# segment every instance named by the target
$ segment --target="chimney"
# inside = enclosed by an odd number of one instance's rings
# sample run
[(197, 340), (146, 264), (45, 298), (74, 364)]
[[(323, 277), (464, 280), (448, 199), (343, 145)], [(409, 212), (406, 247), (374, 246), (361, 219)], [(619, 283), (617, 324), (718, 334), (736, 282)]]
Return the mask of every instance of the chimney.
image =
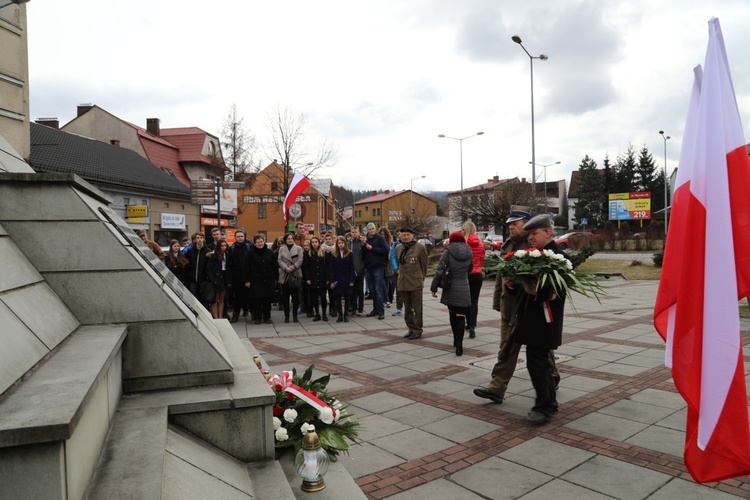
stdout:
[(526, 183), (526, 179), (525, 177), (521, 179), (521, 181), (522, 183)]
[(377, 191), (371, 191), (371, 196), (374, 196), (378, 194)]
[(83, 104), (79, 104), (77, 107), (77, 117), (79, 117), (87, 112), (94, 107), (91, 103), (85, 103)]
[(160, 122), (159, 118), (149, 118), (146, 120), (147, 124), (147, 131), (156, 137), (160, 136)]
[(384, 194), (390, 194), (390, 190), (386, 190), (385, 189)]
[(492, 180), (495, 182), (499, 182), (499, 177), (498, 175), (494, 175)]
[(59, 129), (59, 122), (58, 118), (54, 117), (50, 118), (40, 118), (36, 120), (35, 119), (35, 123), (49, 127), (55, 129)]

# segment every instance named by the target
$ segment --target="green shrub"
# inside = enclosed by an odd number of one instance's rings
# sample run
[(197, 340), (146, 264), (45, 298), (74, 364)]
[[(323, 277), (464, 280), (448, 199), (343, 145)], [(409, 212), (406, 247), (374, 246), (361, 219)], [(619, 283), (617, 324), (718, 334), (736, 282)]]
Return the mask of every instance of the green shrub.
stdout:
[(654, 253), (653, 258), (653, 260), (655, 267), (661, 268), (662, 267), (664, 254), (663, 250)]

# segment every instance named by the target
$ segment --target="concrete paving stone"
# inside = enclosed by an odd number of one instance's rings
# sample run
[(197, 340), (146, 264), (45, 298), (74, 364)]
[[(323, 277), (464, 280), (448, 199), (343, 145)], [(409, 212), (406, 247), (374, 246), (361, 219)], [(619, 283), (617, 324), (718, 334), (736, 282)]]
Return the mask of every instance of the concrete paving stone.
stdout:
[(649, 497), (649, 500), (671, 500), (675, 499), (684, 500), (725, 500), (736, 499), (736, 496), (705, 486), (678, 478), (674, 478), (660, 488)]
[(450, 395), (457, 392), (463, 391), (467, 391), (471, 392), (475, 386), (447, 379), (441, 379), (414, 386), (415, 388), (432, 392), (441, 395)]
[(475, 396), (473, 397), (487, 404), (491, 404), (495, 407), (505, 412), (511, 413), (525, 418), (535, 404), (535, 398), (522, 395), (506, 395), (502, 404), (498, 405), (488, 400), (479, 398)]
[(389, 500), (416, 500), (448, 498), (453, 499), (471, 500), (484, 498), (477, 495), (446, 479), (441, 478), (388, 497)]
[(418, 359), (418, 360), (402, 364), (404, 368), (422, 373), (428, 372), (442, 368), (445, 364), (433, 359)]
[(381, 414), (382, 416), (402, 423), (413, 427), (424, 428), (425, 425), (447, 418), (454, 414), (448, 411), (418, 402), (398, 408)]
[(617, 375), (621, 375), (631, 377), (649, 370), (651, 368), (623, 364), (612, 362), (604, 365), (590, 368), (593, 370)]
[(464, 415), (448, 414), (451, 416), (418, 426), (423, 430), (444, 438), (448, 439), (457, 443), (463, 443), (485, 435), (501, 427), (470, 417)]
[(648, 427), (648, 424), (595, 412), (565, 424), (565, 427), (607, 438), (619, 441), (623, 441), (629, 438)]
[(602, 339), (623, 340), (627, 341), (631, 340), (636, 337), (642, 335), (642, 332), (635, 332), (622, 330), (618, 330), (613, 332), (608, 332), (597, 335), (596, 336), (597, 339)]
[(541, 472), (557, 477), (581, 464), (596, 454), (539, 437), (531, 439), (497, 455), (498, 457)]
[(686, 430), (687, 409), (682, 409), (663, 419), (655, 423), (655, 425), (662, 427), (679, 431), (685, 432)]
[[(377, 414), (360, 417), (361, 427), (359, 434), (360, 439), (371, 443), (376, 439), (411, 429), (413, 427)], [(359, 416), (355, 409), (351, 410)]]
[[(573, 389), (565, 388), (561, 387), (557, 392), (556, 397), (557, 401), (560, 405), (571, 402), (580, 397), (587, 396), (588, 392)], [(532, 393), (530, 396), (534, 394)]]
[(467, 384), (473, 386), (484, 386), (488, 385), (491, 379), (489, 370), (484, 370), (476, 368), (471, 368), (469, 369), (449, 376), (444, 379)]
[(369, 443), (364, 442), (360, 445), (352, 445), (348, 454), (340, 454), (339, 461), (346, 469), (353, 478), (357, 478), (369, 475), (402, 464), (406, 460)]
[(401, 343), (385, 346), (383, 348), (391, 351), (398, 352), (410, 352), (416, 350), (422, 349), (424, 347), (418, 343), (410, 342)]
[(588, 392), (593, 392), (599, 390), (612, 384), (613, 382), (576, 375), (565, 377), (562, 378), (560, 385), (561, 388), (567, 388), (579, 391)]
[(520, 497), (520, 500), (549, 500), (550, 498), (569, 499), (604, 500), (613, 498), (608, 496), (559, 479), (554, 479), (529, 493)]
[(658, 426), (652, 426), (638, 433), (624, 442), (652, 450), (670, 454), (677, 457), (682, 457), (685, 443), (685, 432)]
[(664, 346), (657, 348), (651, 348), (640, 352), (639, 355), (646, 357), (651, 357), (659, 359), (663, 362), (665, 358), (665, 350)]
[(242, 491), (183, 460), (168, 453), (164, 460), (164, 480), (163, 493), (165, 498), (220, 498), (230, 500), (249, 500), (253, 498), (250, 493), (251, 489), (248, 477), (248, 491)]
[(332, 350), (330, 346), (324, 345), (309, 345), (306, 347), (295, 349), (293, 351), (299, 354), (306, 355), (325, 353), (329, 352)]
[[(390, 362), (390, 357), (397, 356), (392, 351), (382, 348), (375, 348), (373, 349), (369, 349), (363, 350), (358, 352), (358, 355), (364, 358), (371, 359), (379, 359), (384, 357), (388, 357)], [(418, 358), (413, 358), (410, 360), (417, 359)]]
[[(420, 349), (416, 349), (409, 352), (412, 355), (423, 359), (432, 358), (445, 355), (445, 351), (437, 349), (430, 347), (426, 347), (422, 345)], [(419, 340), (411, 342), (421, 343)]]
[(616, 362), (623, 364), (643, 367), (648, 368), (653, 368), (665, 365), (663, 364), (663, 359), (659, 359), (651, 357), (635, 354), (620, 359)]
[(588, 348), (576, 347), (571, 346), (568, 344), (564, 344), (558, 348), (555, 352), (569, 356), (574, 357), (587, 352), (591, 349)]
[(349, 354), (343, 354), (323, 357), (322, 359), (327, 362), (341, 365), (365, 360), (365, 358), (357, 354), (347, 353)]
[(607, 351), (629, 354), (636, 354), (646, 350), (642, 347), (631, 346), (627, 345), (615, 344), (609, 344), (601, 348), (600, 350)]
[(487, 498), (500, 499), (517, 498), (532, 491), (553, 479), (553, 477), (537, 471), (497, 457), (490, 457), (488, 459), (471, 466), (452, 475), (452, 481), (474, 492)]
[(637, 342), (650, 344), (663, 345), (664, 343), (663, 339), (659, 335), (655, 333), (644, 335), (638, 336), (630, 340)]
[(387, 366), (387, 367), (371, 370), (367, 372), (370, 375), (388, 380), (395, 380), (405, 378), (409, 378), (414, 379), (420, 376), (419, 372), (402, 367), (396, 366)]
[(601, 349), (592, 349), (584, 353), (577, 356), (576, 355), (576, 359), (591, 359), (610, 362), (613, 362), (628, 356), (628, 354), (608, 351)]
[[(335, 344), (335, 348), (338, 348), (339, 341), (340, 342), (348, 341), (348, 339), (344, 339), (345, 335), (329, 335), (325, 336), (320, 336), (308, 337), (304, 338), (304, 342), (309, 344), (318, 345)], [(330, 332), (330, 328), (324, 325), (319, 329), (323, 330), (319, 333)], [(307, 326), (306, 330), (311, 334), (311, 329)]]
[(373, 415), (373, 413), (365, 409), (350, 405), (347, 409), (348, 413), (356, 416), (357, 420), (360, 420), (368, 416)]
[(292, 350), (305, 347), (309, 345), (308, 343), (298, 339), (293, 338), (291, 339), (278, 339), (273, 341), (273, 344), (277, 347), (289, 350)]
[(630, 400), (621, 400), (598, 410), (601, 413), (639, 422), (649, 424), (653, 424), (677, 411), (673, 409)]
[(444, 450), (455, 445), (451, 441), (419, 429), (414, 428), (393, 434), (387, 435), (373, 440), (369, 440), (372, 444), (403, 458), (409, 460), (413, 460), (427, 456)]
[(362, 384), (343, 378), (337, 377), (333, 377), (330, 381), (327, 387), (329, 394), (335, 394), (341, 391), (362, 386)]
[(616, 498), (624, 500), (638, 500), (646, 498), (669, 481), (671, 477), (665, 474), (633, 465), (604, 456), (595, 456), (561, 477), (562, 479)]
[(379, 392), (370, 395), (352, 400), (349, 401), (349, 403), (375, 413), (380, 413), (411, 404), (414, 402), (410, 399), (386, 392)]
[(578, 357), (575, 359), (570, 361), (566, 361), (563, 365), (575, 367), (587, 370), (595, 369), (608, 364), (606, 361), (604, 361), (588, 358), (582, 358)]
[(601, 342), (586, 340), (577, 340), (566, 344), (566, 346), (571, 347), (578, 347), (588, 349), (599, 349), (607, 346), (611, 344)]
[(389, 368), (390, 366), (388, 363), (374, 359), (363, 359), (347, 363), (344, 363), (341, 365), (361, 372), (370, 372), (378, 369)]

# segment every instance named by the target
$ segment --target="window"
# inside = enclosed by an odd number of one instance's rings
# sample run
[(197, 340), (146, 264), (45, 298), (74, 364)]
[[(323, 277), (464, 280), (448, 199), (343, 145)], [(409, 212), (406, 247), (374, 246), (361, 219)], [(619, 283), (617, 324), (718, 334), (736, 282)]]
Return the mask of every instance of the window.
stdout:
[(278, 182), (274, 181), (272, 181), (271, 184), (271, 190), (274, 192), (278, 191)]
[(258, 206), (258, 218), (261, 219), (266, 219), (267, 217), (267, 204), (265, 203), (259, 203)]

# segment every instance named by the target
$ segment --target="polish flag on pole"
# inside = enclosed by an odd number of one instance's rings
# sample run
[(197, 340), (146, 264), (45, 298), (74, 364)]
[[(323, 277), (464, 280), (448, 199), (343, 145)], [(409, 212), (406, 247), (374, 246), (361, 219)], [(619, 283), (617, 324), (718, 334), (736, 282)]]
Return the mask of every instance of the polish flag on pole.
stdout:
[(284, 199), (283, 206), (284, 217), (285, 223), (288, 219), (288, 210), (300, 194), (312, 184), (304, 175), (299, 172), (295, 172), (287, 193)]
[(709, 40), (702, 81), (698, 73), (685, 131), (662, 274), (654, 312), (655, 327), (668, 344), (667, 366), (671, 365), (675, 385), (687, 403), (688, 409), (684, 455), (686, 467), (697, 482), (710, 482), (750, 474), (750, 434), (742, 343), (739, 326), (738, 301), (750, 294), (750, 204), (747, 200), (750, 192), (750, 164), (718, 18), (709, 20)]

